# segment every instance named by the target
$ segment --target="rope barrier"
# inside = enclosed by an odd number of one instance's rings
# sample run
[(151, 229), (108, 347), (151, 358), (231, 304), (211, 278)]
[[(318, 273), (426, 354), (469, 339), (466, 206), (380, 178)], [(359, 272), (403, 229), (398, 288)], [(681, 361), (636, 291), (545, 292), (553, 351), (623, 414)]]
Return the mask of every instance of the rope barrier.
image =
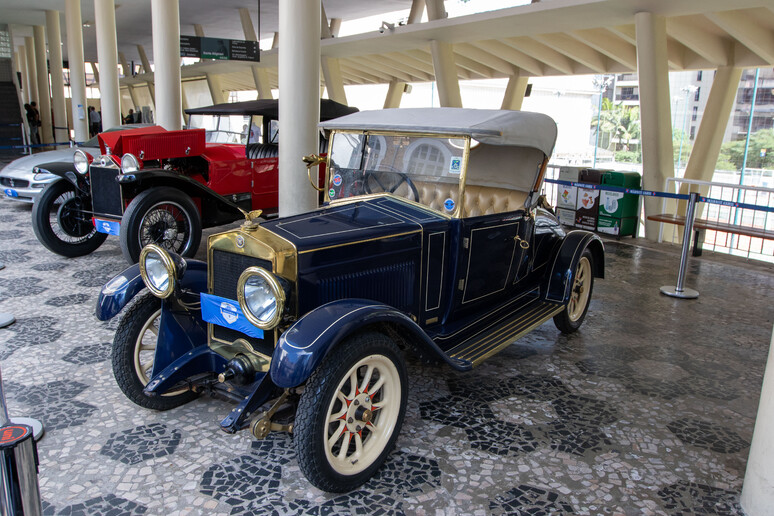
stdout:
[(33, 148), (37, 148), (55, 146), (68, 146), (72, 143), (75, 145), (80, 145), (84, 142), (69, 142), (55, 143), (34, 144), (24, 145), (20, 145), (0, 146), (0, 150), (15, 149)]

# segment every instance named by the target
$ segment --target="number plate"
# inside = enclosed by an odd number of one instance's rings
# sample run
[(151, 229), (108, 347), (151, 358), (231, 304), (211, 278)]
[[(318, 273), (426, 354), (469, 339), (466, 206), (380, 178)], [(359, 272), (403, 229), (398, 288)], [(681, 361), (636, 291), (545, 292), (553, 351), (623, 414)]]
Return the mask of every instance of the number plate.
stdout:
[(18, 197), (18, 192), (12, 189), (5, 189), (4, 192), (6, 196), (15, 198)]
[(96, 218), (94, 218), (95, 227), (98, 232), (118, 236), (120, 233), (120, 223), (116, 221), (105, 220)]

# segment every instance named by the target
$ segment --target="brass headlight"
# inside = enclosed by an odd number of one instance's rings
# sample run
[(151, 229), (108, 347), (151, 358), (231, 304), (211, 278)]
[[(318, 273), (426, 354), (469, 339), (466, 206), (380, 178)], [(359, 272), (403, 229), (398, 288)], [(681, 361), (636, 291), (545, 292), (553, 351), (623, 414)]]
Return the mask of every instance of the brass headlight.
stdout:
[(174, 260), (168, 252), (159, 246), (154, 244), (149, 244), (142, 249), (139, 260), (140, 271), (143, 281), (152, 294), (162, 299), (169, 297), (174, 292), (177, 275), (176, 266)]
[(277, 326), (281, 320), (284, 308), (285, 296), (284, 290), (275, 276), (263, 268), (257, 267), (249, 267), (240, 275), (237, 286), (237, 295), (240, 306), (247, 319), (254, 325), (263, 330), (270, 330)]

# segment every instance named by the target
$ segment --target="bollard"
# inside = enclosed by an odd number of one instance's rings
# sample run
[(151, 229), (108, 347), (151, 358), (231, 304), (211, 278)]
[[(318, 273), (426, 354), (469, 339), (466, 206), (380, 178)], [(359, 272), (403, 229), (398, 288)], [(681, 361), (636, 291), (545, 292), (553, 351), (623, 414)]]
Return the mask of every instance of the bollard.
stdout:
[(686, 299), (696, 299), (699, 295), (699, 291), (684, 287), (684, 282), (690, 245), (691, 237), (693, 231), (694, 215), (695, 209), (698, 199), (698, 193), (691, 191), (689, 202), (686, 211), (683, 242), (677, 282), (676, 286), (662, 286), (660, 289), (661, 293), (671, 297)]
[[(14, 316), (9, 313), (4, 313), (0, 312), (0, 328), (3, 328), (12, 324), (16, 321)], [(0, 270), (4, 269), (5, 265), (0, 262)]]
[(2, 377), (0, 373), (0, 516), (40, 516), (42, 512), (37, 473), (38, 462), (36, 445), (33, 436), (33, 429), (29, 426), (12, 423), (8, 416), (2, 384)]

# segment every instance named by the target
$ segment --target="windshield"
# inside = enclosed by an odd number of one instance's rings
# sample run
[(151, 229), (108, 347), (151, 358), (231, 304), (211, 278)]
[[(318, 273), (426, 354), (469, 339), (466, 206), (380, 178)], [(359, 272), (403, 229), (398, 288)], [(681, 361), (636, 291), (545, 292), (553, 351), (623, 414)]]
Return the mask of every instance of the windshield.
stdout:
[(467, 138), (412, 136), (389, 134), (372, 134), (335, 132), (331, 143), (330, 172), (331, 182), (328, 193), (331, 200), (384, 192), (408, 199), (448, 214), (454, 213), (458, 201), (460, 176), (463, 169), (463, 158)]
[(245, 144), (249, 142), (252, 143), (260, 140), (260, 126), (255, 120), (252, 124), (250, 115), (205, 115), (198, 114), (190, 116), (189, 127), (194, 128), (202, 128), (206, 130), (206, 142), (222, 143)]

